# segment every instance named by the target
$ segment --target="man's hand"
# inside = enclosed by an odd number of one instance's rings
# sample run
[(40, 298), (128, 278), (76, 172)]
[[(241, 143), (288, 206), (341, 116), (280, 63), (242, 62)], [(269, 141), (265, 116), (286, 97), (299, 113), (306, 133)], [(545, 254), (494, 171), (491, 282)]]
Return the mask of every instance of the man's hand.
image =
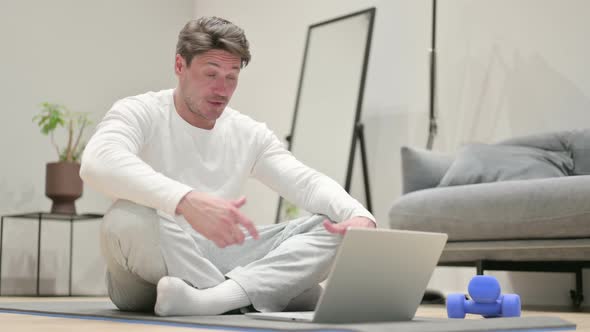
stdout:
[(238, 226), (241, 225), (246, 228), (253, 238), (258, 239), (258, 233), (252, 221), (245, 216), (239, 209), (246, 203), (246, 198), (242, 197), (236, 200), (230, 201), (199, 192), (192, 191), (183, 197), (176, 209), (176, 213), (183, 215), (189, 224), (198, 232), (208, 239), (212, 241), (219, 247), (224, 248), (230, 245), (243, 243), (245, 238), (244, 231)]
[(334, 234), (340, 234), (344, 235), (349, 228), (375, 228), (375, 224), (372, 220), (365, 217), (353, 217), (353, 218), (343, 221), (339, 223), (333, 223), (327, 219), (324, 220), (323, 224), (327, 231)]

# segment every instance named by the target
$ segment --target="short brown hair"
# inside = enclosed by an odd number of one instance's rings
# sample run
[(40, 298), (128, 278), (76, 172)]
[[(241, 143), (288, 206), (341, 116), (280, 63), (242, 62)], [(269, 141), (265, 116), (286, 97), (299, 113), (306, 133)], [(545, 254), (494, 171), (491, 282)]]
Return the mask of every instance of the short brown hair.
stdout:
[(227, 20), (216, 17), (200, 17), (202, 18), (192, 20), (187, 23), (180, 32), (175, 52), (183, 57), (189, 66), (194, 56), (201, 54), (214, 49), (219, 49), (227, 51), (241, 58), (241, 66), (244, 67), (251, 61), (251, 55), (249, 49), (249, 43), (245, 35), (244, 30)]

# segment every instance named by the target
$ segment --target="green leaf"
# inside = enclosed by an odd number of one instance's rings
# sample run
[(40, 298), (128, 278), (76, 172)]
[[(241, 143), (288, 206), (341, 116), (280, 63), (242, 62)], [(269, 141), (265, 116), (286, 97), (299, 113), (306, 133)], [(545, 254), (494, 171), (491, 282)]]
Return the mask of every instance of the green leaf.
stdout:
[[(84, 132), (87, 128), (84, 128), (93, 122), (89, 120), (90, 113), (86, 112), (73, 112), (66, 108), (65, 106), (48, 102), (42, 102), (40, 105), (40, 110), (32, 119), (39, 127), (42, 134), (47, 135), (51, 134), (59, 127), (64, 127), (73, 124), (73, 133), (69, 132), (65, 139), (74, 141), (79, 134)], [(75, 160), (79, 159), (84, 149), (84, 144), (80, 144), (76, 151), (73, 151), (72, 158)], [(60, 161), (65, 161), (67, 157), (67, 151), (61, 150), (58, 143), (58, 155)]]

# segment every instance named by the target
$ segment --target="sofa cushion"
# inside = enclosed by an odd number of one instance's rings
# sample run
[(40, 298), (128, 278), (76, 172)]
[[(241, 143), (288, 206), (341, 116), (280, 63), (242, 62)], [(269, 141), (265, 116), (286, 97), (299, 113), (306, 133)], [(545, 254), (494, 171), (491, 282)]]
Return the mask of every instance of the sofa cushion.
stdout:
[(419, 148), (403, 146), (401, 151), (403, 190), (404, 194), (415, 191), (429, 188), (436, 187), (452, 163), (454, 158), (448, 155)]
[(574, 173), (577, 175), (590, 175), (590, 129), (586, 129), (584, 130), (577, 130), (572, 132), (569, 140), (570, 144), (570, 148), (574, 159)]
[(568, 150), (550, 151), (535, 147), (524, 146), (487, 144), (470, 144), (461, 148), (455, 160), (440, 182), (439, 186), (450, 186), (492, 182), (512, 180), (522, 180), (566, 176), (571, 174), (573, 170), (573, 161)]
[(521, 180), (427, 189), (404, 195), (395, 201), (389, 213), (390, 227), (396, 229), (442, 232), (449, 234), (449, 241), (536, 239), (553, 239), (590, 237), (590, 176), (571, 176), (565, 177), (529, 180)]
[(561, 151), (569, 153), (572, 156), (574, 164), (573, 174), (578, 175), (590, 175), (590, 129), (579, 129), (575, 130), (537, 134), (513, 138), (499, 142), (499, 144), (512, 145), (518, 145), (539, 148), (552, 151)]

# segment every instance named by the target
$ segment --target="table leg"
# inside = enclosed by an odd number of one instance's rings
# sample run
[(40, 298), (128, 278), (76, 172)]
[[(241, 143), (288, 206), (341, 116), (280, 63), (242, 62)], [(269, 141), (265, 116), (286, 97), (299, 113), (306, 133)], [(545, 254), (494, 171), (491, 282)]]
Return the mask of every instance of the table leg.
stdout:
[(70, 248), (69, 267), (69, 290), (68, 295), (71, 296), (72, 294), (72, 275), (73, 255), (73, 219), (70, 219)]
[(41, 251), (41, 231), (42, 219), (41, 214), (39, 214), (38, 221), (38, 243), (37, 264), (37, 278), (36, 291), (36, 295), (39, 296), (40, 294), (39, 289), (40, 291), (40, 271)]

